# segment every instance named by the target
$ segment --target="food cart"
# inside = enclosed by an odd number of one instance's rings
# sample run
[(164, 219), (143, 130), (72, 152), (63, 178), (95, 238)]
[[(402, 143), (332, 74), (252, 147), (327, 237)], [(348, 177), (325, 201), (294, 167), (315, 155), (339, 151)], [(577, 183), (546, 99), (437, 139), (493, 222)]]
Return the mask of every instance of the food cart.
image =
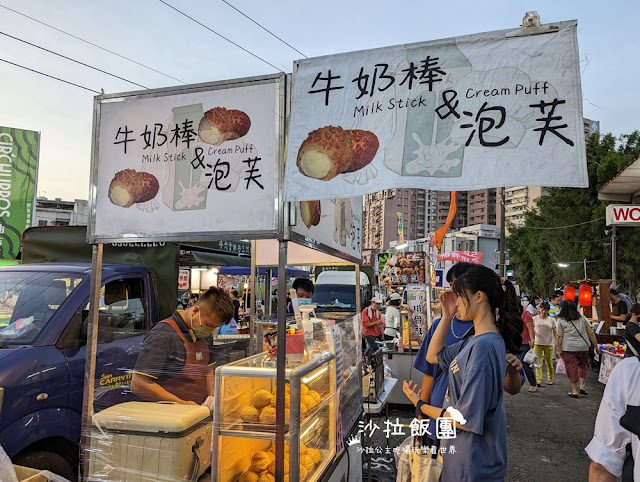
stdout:
[[(251, 281), (253, 285), (257, 266), (276, 267), (284, 274), (288, 265), (335, 264), (360, 262), (361, 201), (345, 199), (313, 203), (314, 220), (308, 221), (309, 204), (282, 202), (286, 77), (278, 75), (101, 96), (95, 97), (88, 243), (92, 245), (93, 274), (101, 272), (103, 243), (142, 241), (192, 241), (252, 239)], [(255, 302), (251, 304), (250, 357), (217, 368), (213, 416), (207, 407), (144, 402), (116, 405), (94, 413), (95, 357), (103, 348), (97, 340), (100, 276), (93, 276), (83, 402), (81, 453), (82, 477), (94, 480), (121, 480), (140, 477), (152, 480), (195, 480), (205, 472), (212, 458), (211, 480), (235, 480), (256, 464), (277, 480), (331, 480), (362, 472), (358, 457), (347, 455), (357, 447), (345, 447), (345, 438), (357, 424), (362, 408), (360, 398), (360, 333), (358, 317), (340, 323), (316, 322), (313, 331), (314, 350), (297, 364), (287, 352), (286, 296), (279, 297), (276, 358), (264, 365), (255, 335)], [(250, 427), (241, 416), (242, 409), (251, 404), (269, 412)], [(253, 394), (268, 389), (269, 400), (264, 399), (253, 402)], [(286, 292), (286, 276), (278, 277), (279, 292)]]

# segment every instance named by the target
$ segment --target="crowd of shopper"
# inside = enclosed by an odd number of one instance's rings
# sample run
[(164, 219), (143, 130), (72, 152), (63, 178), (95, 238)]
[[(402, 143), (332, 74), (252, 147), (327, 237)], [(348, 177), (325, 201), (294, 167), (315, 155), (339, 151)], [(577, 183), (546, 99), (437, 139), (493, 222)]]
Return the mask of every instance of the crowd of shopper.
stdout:
[[(556, 290), (544, 302), (537, 296), (518, 298), (511, 283), (483, 266), (459, 263), (451, 268), (446, 276), (452, 288), (439, 295), (442, 317), (435, 319), (424, 339), (413, 366), (424, 374), (421, 387), (410, 381), (403, 381), (403, 391), (416, 407), (416, 415), (429, 418), (428, 433), (435, 433), (434, 421), (439, 417), (452, 417), (458, 430), (455, 454), (440, 450), (441, 480), (503, 480), (506, 472), (506, 427), (503, 392), (517, 394), (525, 380), (529, 382), (528, 392), (537, 392), (543, 382), (553, 386), (556, 371), (566, 374), (571, 384), (570, 398), (588, 397), (586, 378), (590, 357), (598, 354), (598, 343), (591, 325), (572, 299), (564, 299), (562, 291)], [(613, 315), (624, 319), (628, 346), (627, 356), (634, 357), (634, 362), (625, 363), (614, 376), (615, 384), (609, 383), (603, 399), (593, 440), (586, 450), (593, 461), (590, 480), (616, 480), (603, 477), (604, 473), (620, 476), (628, 451), (640, 456), (637, 433), (620, 421), (620, 415), (627, 411), (627, 425), (639, 424), (640, 413), (629, 411), (640, 406), (640, 391), (638, 382), (640, 346), (640, 301), (629, 308), (621, 295), (612, 289)], [(428, 444), (447, 444), (446, 440), (427, 439)]]

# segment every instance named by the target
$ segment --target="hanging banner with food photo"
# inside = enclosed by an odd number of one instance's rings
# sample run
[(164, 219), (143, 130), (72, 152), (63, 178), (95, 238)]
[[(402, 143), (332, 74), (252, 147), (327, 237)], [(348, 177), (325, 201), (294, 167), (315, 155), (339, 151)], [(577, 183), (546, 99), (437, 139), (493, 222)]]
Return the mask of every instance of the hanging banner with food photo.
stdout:
[(425, 252), (407, 252), (401, 251), (394, 253), (378, 253), (378, 272), (380, 286), (386, 286), (389, 290), (395, 286), (421, 283), (426, 283)]
[(125, 238), (150, 237), (169, 240), (202, 239), (230, 237), (231, 233), (252, 233), (255, 237), (272, 235), (277, 229), (276, 204), (283, 134), (284, 74), (265, 77), (95, 97), (94, 149), (92, 163), (92, 188), (89, 240), (106, 242)]
[(323, 251), (332, 253), (338, 256), (343, 253), (357, 259), (361, 259), (362, 210), (363, 205), (362, 197), (330, 200), (315, 200), (301, 201), (297, 203), (298, 213), (297, 222), (292, 228), (292, 240), (313, 248), (319, 248)]
[(515, 185), (586, 187), (588, 183), (584, 142), (581, 92), (576, 20), (544, 26), (546, 34), (522, 35), (520, 29), (503, 30), (419, 43), (299, 60), (294, 67), (290, 123), (288, 129), (287, 156), (284, 199), (289, 201), (351, 197), (392, 188), (421, 188), (453, 191)]

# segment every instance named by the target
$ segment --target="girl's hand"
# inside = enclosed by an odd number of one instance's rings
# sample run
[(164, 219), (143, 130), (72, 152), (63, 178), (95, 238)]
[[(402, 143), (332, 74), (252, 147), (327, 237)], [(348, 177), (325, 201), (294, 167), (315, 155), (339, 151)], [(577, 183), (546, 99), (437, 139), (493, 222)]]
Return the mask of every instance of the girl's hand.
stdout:
[(510, 353), (506, 354), (507, 370), (512, 370), (516, 372), (520, 372), (521, 371), (523, 367), (521, 361), (514, 355)]
[(407, 382), (406, 379), (403, 383), (403, 391), (405, 394), (414, 405), (416, 405), (419, 399), (421, 394), (421, 390), (416, 392), (417, 383), (411, 381)]
[(532, 349), (533, 347), (534, 349), (535, 343), (532, 339), (529, 343), (529, 345)]
[(458, 296), (450, 290), (446, 290), (439, 297), (440, 305), (441, 303), (442, 318), (452, 319), (456, 313), (457, 309), (456, 301)]

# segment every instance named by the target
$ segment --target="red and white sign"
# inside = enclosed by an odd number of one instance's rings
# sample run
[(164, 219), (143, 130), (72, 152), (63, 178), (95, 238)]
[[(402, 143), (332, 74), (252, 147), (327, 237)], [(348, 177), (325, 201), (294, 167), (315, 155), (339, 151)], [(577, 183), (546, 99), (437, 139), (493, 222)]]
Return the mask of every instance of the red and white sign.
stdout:
[(453, 251), (444, 253), (437, 256), (437, 262), (448, 260), (451, 261), (465, 262), (477, 264), (481, 264), (483, 253), (481, 252), (459, 251)]
[(606, 212), (606, 224), (609, 226), (615, 225), (630, 226), (640, 225), (640, 205), (612, 205), (607, 205)]
[(179, 271), (178, 284), (178, 290), (188, 290), (189, 288), (189, 284), (190, 270), (186, 269), (180, 269)]

